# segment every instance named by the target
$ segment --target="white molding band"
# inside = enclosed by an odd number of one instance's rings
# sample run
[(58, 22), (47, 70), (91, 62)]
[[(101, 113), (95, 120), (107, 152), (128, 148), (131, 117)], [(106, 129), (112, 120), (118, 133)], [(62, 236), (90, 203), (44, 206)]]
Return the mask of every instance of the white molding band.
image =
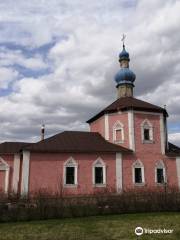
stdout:
[(162, 114), (160, 116), (160, 136), (161, 140), (160, 138), (161, 142), (161, 150), (162, 154), (165, 154), (165, 132), (164, 123), (164, 119), (162, 118), (164, 118)]
[(21, 195), (25, 195), (28, 194), (29, 186), (29, 172), (30, 156), (30, 152), (28, 151), (23, 151), (23, 156), (22, 171), (22, 175), (21, 190)]
[(104, 126), (105, 128), (105, 139), (108, 140), (109, 140), (109, 119), (108, 114), (105, 114), (104, 120), (105, 122)]
[(116, 153), (116, 188), (118, 193), (122, 191), (122, 185), (123, 187), (122, 182), (123, 181), (122, 178), (123, 180), (122, 173), (122, 154), (120, 153)]
[(130, 111), (128, 111), (128, 120), (129, 136), (129, 148), (134, 151), (135, 151), (135, 140), (134, 125), (134, 114), (132, 110)]
[(16, 154), (14, 155), (14, 159), (13, 174), (13, 182), (12, 186), (13, 184), (13, 189), (14, 193), (17, 193), (18, 191), (19, 178), (20, 168), (20, 154)]
[(176, 166), (177, 172), (178, 184), (179, 190), (180, 188), (180, 157), (176, 157)]

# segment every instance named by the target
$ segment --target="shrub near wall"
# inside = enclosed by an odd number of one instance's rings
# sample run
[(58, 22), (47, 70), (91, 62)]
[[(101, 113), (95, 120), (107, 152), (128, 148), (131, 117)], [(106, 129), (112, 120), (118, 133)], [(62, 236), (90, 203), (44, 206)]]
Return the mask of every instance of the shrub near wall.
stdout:
[(76, 196), (66, 197), (61, 194), (51, 194), (46, 191), (40, 191), (32, 197), (26, 198), (20, 198), (16, 195), (10, 193), (9, 196), (1, 195), (0, 198), (0, 222), (33, 220), (57, 218), (72, 217), (90, 216), (95, 215), (118, 214), (126, 213), (149, 212), (172, 211), (180, 211), (180, 193), (177, 189), (173, 188), (169, 188), (164, 191), (163, 189), (158, 190), (156, 189), (142, 190), (140, 191), (130, 190), (117, 195), (110, 193), (99, 194), (97, 193), (92, 195), (84, 196)]

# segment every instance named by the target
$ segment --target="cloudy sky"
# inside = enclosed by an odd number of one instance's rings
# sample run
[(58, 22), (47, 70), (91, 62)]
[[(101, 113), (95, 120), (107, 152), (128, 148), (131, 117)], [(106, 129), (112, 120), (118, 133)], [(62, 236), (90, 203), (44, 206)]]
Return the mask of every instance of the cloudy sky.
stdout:
[(126, 47), (130, 54), (131, 59), (130, 66), (137, 75), (135, 93), (136, 97), (162, 106), (166, 104), (169, 115), (168, 121), (169, 129), (169, 136), (171, 141), (180, 145), (180, 13), (180, 1), (170, 0), (128, 0), (50, 0), (33, 0), (29, 1), (19, 0), (0, 1), (0, 141), (15, 140), (35, 141), (40, 138), (40, 125), (45, 122), (47, 135), (51, 135), (60, 131), (69, 129), (78, 130), (88, 130), (88, 125), (84, 122), (104, 107), (116, 99), (116, 93), (114, 77), (119, 68), (118, 55), (122, 47), (121, 37), (124, 32), (127, 36)]

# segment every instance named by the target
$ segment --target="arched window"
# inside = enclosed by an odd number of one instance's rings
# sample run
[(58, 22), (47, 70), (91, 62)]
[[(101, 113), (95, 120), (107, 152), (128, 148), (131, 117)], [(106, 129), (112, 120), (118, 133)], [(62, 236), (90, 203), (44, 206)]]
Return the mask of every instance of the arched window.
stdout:
[(145, 143), (152, 143), (153, 141), (153, 127), (151, 123), (150, 124), (149, 120), (145, 119), (141, 124), (141, 134), (142, 142)]
[(123, 143), (124, 141), (124, 125), (119, 121), (118, 121), (114, 124), (113, 129), (113, 141), (116, 143)]
[(143, 163), (139, 160), (136, 160), (133, 164), (132, 169), (133, 183), (136, 184), (140, 184), (140, 185), (145, 183), (144, 172), (144, 167)]
[(98, 158), (93, 164), (92, 168), (93, 184), (96, 186), (105, 186), (106, 182), (106, 166), (102, 159), (100, 158)]
[[(8, 164), (0, 157), (0, 171), (4, 172), (4, 181), (2, 181), (1, 183), (0, 181), (0, 190), (2, 187), (2, 190), (6, 193), (8, 192), (9, 180), (9, 174), (10, 168)], [(3, 183), (3, 182), (4, 182), (4, 186)]]
[(155, 172), (155, 182), (158, 184), (164, 184), (166, 181), (166, 173), (165, 166), (162, 160), (161, 160), (156, 163)]
[(76, 186), (77, 184), (77, 166), (78, 166), (75, 160), (72, 157), (70, 158), (65, 162), (64, 167), (64, 185), (67, 186)]

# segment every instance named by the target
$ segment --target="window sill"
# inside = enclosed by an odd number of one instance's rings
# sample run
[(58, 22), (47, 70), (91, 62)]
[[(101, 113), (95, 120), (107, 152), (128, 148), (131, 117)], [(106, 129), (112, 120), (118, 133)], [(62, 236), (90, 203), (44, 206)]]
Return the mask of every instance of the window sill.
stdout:
[(115, 144), (123, 144), (125, 142), (123, 141), (114, 141)]
[(134, 183), (134, 186), (141, 187), (145, 186), (145, 183)]
[(78, 185), (76, 184), (64, 184), (64, 188), (77, 188)]
[(152, 140), (143, 140), (142, 143), (145, 144), (154, 144), (154, 141)]
[(157, 183), (156, 181), (156, 185), (159, 186), (166, 186), (168, 184), (164, 182), (165, 183)]
[(100, 188), (98, 187), (102, 188), (100, 187), (106, 187), (106, 184), (95, 184), (92, 186)]

